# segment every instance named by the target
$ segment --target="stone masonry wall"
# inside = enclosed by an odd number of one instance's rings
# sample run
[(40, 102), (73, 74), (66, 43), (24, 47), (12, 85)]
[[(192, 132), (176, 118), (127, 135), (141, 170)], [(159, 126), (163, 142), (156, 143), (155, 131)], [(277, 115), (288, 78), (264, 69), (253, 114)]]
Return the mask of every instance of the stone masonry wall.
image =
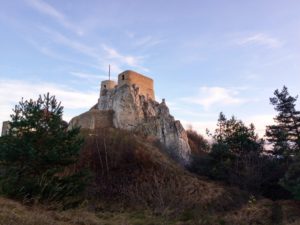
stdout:
[(155, 97), (153, 83), (154, 83), (153, 80), (147, 77), (133, 71), (128, 70), (118, 75), (118, 86), (120, 87), (125, 84), (131, 85), (134, 84), (139, 88), (139, 94), (152, 99), (153, 100), (155, 100)]

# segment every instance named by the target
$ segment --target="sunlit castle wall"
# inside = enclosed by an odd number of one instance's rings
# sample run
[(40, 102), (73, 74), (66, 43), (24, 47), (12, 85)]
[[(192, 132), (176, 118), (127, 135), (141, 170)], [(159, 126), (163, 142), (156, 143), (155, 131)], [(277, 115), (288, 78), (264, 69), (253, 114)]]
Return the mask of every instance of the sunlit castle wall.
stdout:
[(153, 100), (155, 100), (154, 87), (154, 83), (152, 79), (147, 77), (143, 75), (130, 70), (126, 70), (118, 75), (118, 87), (120, 87), (126, 84), (129, 85), (137, 85), (135, 86), (139, 88), (139, 94), (144, 96)]

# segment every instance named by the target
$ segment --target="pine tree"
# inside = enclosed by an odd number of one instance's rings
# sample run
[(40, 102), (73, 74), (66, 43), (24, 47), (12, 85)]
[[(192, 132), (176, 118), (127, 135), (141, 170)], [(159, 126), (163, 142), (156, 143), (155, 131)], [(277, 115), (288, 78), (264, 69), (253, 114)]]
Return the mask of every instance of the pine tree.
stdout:
[(217, 127), (213, 135), (210, 134), (216, 143), (220, 144), (227, 145), (230, 152), (237, 155), (245, 154), (250, 152), (254, 152), (259, 153), (262, 151), (262, 140), (258, 138), (257, 134), (255, 132), (255, 128), (252, 123), (248, 128), (241, 120), (237, 120), (233, 115), (230, 119), (227, 119), (225, 115), (221, 112), (219, 116)]
[(267, 139), (270, 143), (274, 144), (273, 152), (272, 153), (277, 156), (283, 156), (287, 157), (300, 151), (300, 111), (295, 110), (295, 102), (297, 101), (297, 97), (290, 96), (287, 87), (284, 86), (280, 92), (277, 88), (274, 93), (275, 97), (270, 98), (270, 102), (274, 107), (278, 114), (274, 119), (277, 125), (272, 125), (267, 127), (266, 134)]
[(10, 129), (8, 134), (0, 138), (0, 161), (2, 170), (0, 175), (2, 192), (7, 195), (16, 198), (25, 199), (56, 200), (60, 200), (66, 197), (77, 195), (84, 189), (86, 178), (81, 171), (74, 171), (70, 168), (78, 160), (79, 154), (83, 141), (79, 136), (79, 128), (67, 129), (67, 123), (62, 120), (63, 111), (63, 107), (57, 102), (56, 97), (48, 95), (40, 96), (37, 101), (30, 100), (28, 101), (21, 100), (15, 107), (11, 116)]

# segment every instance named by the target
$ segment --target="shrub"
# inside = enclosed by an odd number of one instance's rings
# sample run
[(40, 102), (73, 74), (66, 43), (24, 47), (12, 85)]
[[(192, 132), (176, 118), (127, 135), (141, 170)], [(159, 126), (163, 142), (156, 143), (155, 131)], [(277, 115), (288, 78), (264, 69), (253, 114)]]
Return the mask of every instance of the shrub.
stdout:
[(191, 148), (192, 154), (200, 155), (209, 151), (210, 147), (208, 141), (201, 135), (195, 131), (191, 129), (188, 129), (187, 132), (188, 141)]

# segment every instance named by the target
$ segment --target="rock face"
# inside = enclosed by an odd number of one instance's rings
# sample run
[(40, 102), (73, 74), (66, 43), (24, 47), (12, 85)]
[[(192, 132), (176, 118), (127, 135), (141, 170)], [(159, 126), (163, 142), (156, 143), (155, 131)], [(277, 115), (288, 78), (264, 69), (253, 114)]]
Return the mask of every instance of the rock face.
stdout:
[[(70, 125), (79, 125), (83, 128), (94, 129), (99, 127), (103, 127), (103, 123), (118, 128), (141, 132), (147, 135), (151, 135), (157, 137), (161, 143), (165, 145), (167, 150), (180, 162), (185, 165), (189, 163), (190, 149), (186, 132), (180, 122), (170, 115), (169, 110), (164, 100), (160, 103), (155, 101), (153, 91), (150, 95), (146, 95), (144, 90), (142, 94), (140, 91), (139, 84), (128, 82), (124, 84), (115, 86), (114, 88), (103, 88), (107, 81), (103, 81), (101, 88), (100, 97), (97, 104), (89, 111), (71, 120)], [(119, 77), (124, 74), (124, 72), (119, 75)], [(110, 120), (105, 122), (102, 120)]]

